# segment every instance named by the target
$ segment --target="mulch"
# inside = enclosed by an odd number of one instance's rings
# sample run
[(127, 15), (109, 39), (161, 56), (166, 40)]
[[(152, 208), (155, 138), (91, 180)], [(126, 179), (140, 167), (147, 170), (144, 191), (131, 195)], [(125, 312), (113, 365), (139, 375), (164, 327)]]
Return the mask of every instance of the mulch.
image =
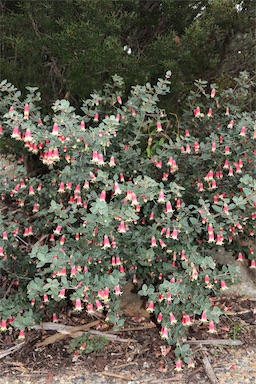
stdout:
[[(256, 337), (255, 300), (243, 298), (223, 298), (215, 303), (224, 310), (217, 328), (218, 333), (212, 335), (207, 332), (209, 327), (195, 323), (189, 328), (188, 339), (196, 343), (191, 345), (196, 367), (192, 370), (184, 366), (181, 372), (175, 372), (175, 357), (173, 352), (159, 336), (159, 328), (151, 321), (147, 319), (127, 317), (123, 329), (116, 334), (112, 328), (99, 319), (100, 326), (98, 330), (103, 333), (105, 332), (116, 335), (116, 340), (109, 340), (106, 346), (101, 350), (77, 356), (69, 351), (70, 335), (68, 334), (62, 340), (54, 339), (55, 331), (41, 330), (32, 330), (27, 333), (25, 342), (18, 351), (1, 358), (1, 354), (17, 344), (16, 334), (10, 334), (2, 333), (0, 340), (0, 384), (81, 384), (124, 384), (146, 384), (175, 383), (204, 384), (211, 383), (229, 384), (256, 383)], [(63, 312), (59, 322), (68, 326), (79, 327), (97, 320), (84, 314), (77, 315), (67, 311)], [(241, 341), (239, 346), (214, 344), (222, 340)], [(46, 339), (52, 341), (49, 345), (44, 345)], [(123, 338), (127, 342), (120, 342)]]

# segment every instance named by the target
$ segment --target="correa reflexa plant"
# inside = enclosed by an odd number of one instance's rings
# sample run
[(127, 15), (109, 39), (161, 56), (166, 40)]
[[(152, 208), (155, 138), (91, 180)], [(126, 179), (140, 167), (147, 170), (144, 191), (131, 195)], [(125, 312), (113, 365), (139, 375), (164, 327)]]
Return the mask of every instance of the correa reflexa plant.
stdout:
[(89, 314), (104, 311), (107, 320), (117, 326), (122, 326), (124, 322), (120, 308), (120, 299), (125, 282), (142, 283), (138, 294), (147, 298), (147, 309), (159, 324), (160, 336), (175, 348), (177, 370), (181, 370), (181, 361), (193, 366), (186, 338), (188, 328), (195, 323), (206, 323), (211, 334), (215, 332), (221, 310), (212, 304), (211, 298), (217, 296), (233, 282), (238, 272), (235, 267), (217, 265), (212, 256), (213, 250), (232, 251), (235, 259), (248, 261), (250, 268), (255, 268), (255, 255), (251, 244), (255, 241), (256, 193), (254, 147), (256, 132), (252, 113), (240, 110), (238, 96), (242, 86), (219, 93), (217, 87), (198, 80), (188, 99), (188, 109), (175, 125), (165, 111), (159, 107), (159, 100), (170, 91), (170, 70), (163, 79), (159, 79), (156, 85), (133, 86), (128, 98), (124, 96), (124, 86), (122, 78), (113, 75), (113, 82), (84, 102), (80, 116), (67, 100), (57, 100), (52, 107), (52, 113), (44, 116), (39, 106), (40, 96), (36, 88), (28, 88), (28, 94), (22, 98), (20, 92), (4, 80), (0, 87), (1, 141), (18, 152), (14, 176), (6, 176), (4, 159), (2, 160), (1, 197), (0, 263), (2, 292), (0, 302), (2, 331), (11, 326), (20, 330), (20, 337), (24, 337), (24, 331), (40, 321), (45, 312), (52, 313), (55, 321), (62, 304), (72, 303), (75, 311), (85, 311)]

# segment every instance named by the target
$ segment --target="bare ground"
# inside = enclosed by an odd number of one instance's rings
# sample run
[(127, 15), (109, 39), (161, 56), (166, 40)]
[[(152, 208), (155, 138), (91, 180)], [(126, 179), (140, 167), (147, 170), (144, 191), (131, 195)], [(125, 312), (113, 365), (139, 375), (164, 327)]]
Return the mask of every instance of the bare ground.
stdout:
[[(118, 383), (141, 384), (174, 383), (178, 384), (187, 383), (193, 384), (216, 383), (226, 384), (249, 383), (256, 383), (256, 338), (255, 301), (249, 299), (233, 297), (220, 300), (215, 303), (224, 309), (225, 315), (221, 316), (217, 334), (209, 335), (207, 326), (195, 323), (189, 328), (188, 339), (192, 341), (205, 340), (191, 346), (196, 367), (192, 370), (184, 366), (182, 372), (175, 372), (175, 359), (173, 351), (162, 347), (168, 347), (159, 336), (159, 329), (151, 319), (127, 316), (124, 328), (117, 333), (101, 319), (92, 318), (84, 314), (77, 315), (65, 310), (60, 317), (59, 324), (77, 327), (84, 327), (98, 319), (98, 325), (90, 328), (101, 332), (115, 335), (116, 339), (109, 340), (102, 350), (84, 354), (78, 356), (70, 351), (71, 334), (67, 332), (60, 341), (60, 332), (45, 330), (32, 330), (27, 332), (25, 342), (21, 346), (19, 350), (0, 359), (0, 384), (65, 384), (97, 384)], [(3, 333), (1, 337), (0, 357), (12, 347), (17, 345), (17, 334), (9, 334)], [(221, 345), (222, 340), (236, 343), (241, 340), (242, 345)], [(206, 340), (210, 344), (204, 344)]]

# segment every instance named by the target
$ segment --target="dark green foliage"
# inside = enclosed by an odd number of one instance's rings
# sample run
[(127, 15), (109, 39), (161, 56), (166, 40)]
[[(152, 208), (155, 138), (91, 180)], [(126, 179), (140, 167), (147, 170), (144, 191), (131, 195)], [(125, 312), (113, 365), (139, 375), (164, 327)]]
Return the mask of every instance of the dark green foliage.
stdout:
[(77, 107), (82, 104), (82, 100), (87, 98), (93, 89), (100, 89), (103, 83), (110, 81), (112, 75), (116, 73), (124, 78), (128, 89), (135, 83), (155, 82), (164, 71), (171, 69), (176, 81), (172, 85), (172, 95), (165, 100), (169, 111), (176, 104), (182, 104), (184, 91), (188, 90), (194, 78), (220, 79), (222, 84), (225, 78), (224, 88), (233, 76), (246, 69), (250, 72), (255, 67), (254, 52), (255, 43), (254, 39), (255, 21), (253, 17), (253, 1), (249, 0), (242, 2), (238, 13), (235, 0), (156, 0), (103, 1), (99, 0), (66, 0), (62, 1), (5, 1), (2, 5), (3, 14), (1, 18), (1, 57), (0, 72), (2, 77), (7, 79), (23, 90), (26, 84), (40, 87), (44, 102), (43, 107), (57, 98), (67, 98)]

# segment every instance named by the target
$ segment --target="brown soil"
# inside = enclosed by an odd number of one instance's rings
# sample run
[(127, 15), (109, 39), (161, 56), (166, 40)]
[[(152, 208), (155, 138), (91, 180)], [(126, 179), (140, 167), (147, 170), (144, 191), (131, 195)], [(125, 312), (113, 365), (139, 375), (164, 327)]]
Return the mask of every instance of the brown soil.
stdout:
[[(106, 327), (104, 321), (100, 320), (99, 331), (116, 334), (119, 339), (116, 341), (109, 341), (103, 350), (81, 355), (74, 359), (74, 354), (68, 351), (71, 338), (67, 337), (60, 341), (54, 341), (46, 347), (38, 347), (38, 343), (57, 332), (51, 331), (32, 330), (27, 333), (25, 342), (20, 350), (1, 359), (0, 362), (1, 384), (15, 383), (17, 378), (17, 383), (55, 384), (64, 383), (142, 383), (156, 384), (161, 383), (212, 383), (207, 367), (203, 363), (203, 358), (207, 357), (220, 383), (229, 383), (228, 378), (223, 381), (223, 377), (230, 377), (230, 383), (241, 383), (234, 380), (234, 375), (240, 375), (236, 371), (236, 365), (242, 364), (243, 368), (243, 375), (241, 382), (252, 382), (251, 377), (256, 379), (256, 340), (255, 301), (241, 298), (225, 298), (215, 303), (225, 309), (225, 315), (221, 316), (217, 334), (210, 335), (207, 331), (207, 326), (195, 324), (189, 328), (188, 339), (193, 340), (226, 339), (242, 340), (243, 346), (223, 346), (195, 344), (191, 345), (196, 366), (194, 370), (185, 368), (180, 372), (175, 372), (174, 355), (172, 349), (165, 355), (162, 350), (165, 344), (159, 335), (159, 328), (149, 319), (127, 316), (124, 328), (117, 333), (114, 332), (111, 326)], [(75, 326), (92, 322), (96, 319), (83, 314), (79, 315), (68, 312), (63, 314), (59, 322), (66, 325)], [(17, 343), (14, 338), (18, 335), (2, 334), (0, 354)], [(120, 339), (129, 339), (129, 342), (121, 342)], [(243, 357), (245, 362), (243, 366)]]

